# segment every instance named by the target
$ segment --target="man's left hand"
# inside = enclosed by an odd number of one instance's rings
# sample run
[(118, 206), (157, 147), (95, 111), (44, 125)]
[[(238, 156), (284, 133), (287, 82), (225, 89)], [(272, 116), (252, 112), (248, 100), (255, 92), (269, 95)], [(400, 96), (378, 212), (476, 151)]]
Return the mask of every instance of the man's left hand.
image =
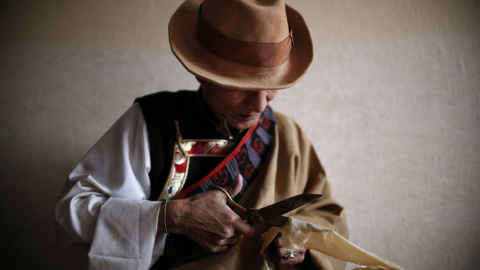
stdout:
[(271, 258), (273, 261), (279, 264), (287, 264), (292, 265), (302, 263), (305, 258), (306, 249), (300, 249), (294, 250), (292, 251), (296, 254), (294, 257), (286, 256), (290, 254), (290, 250), (281, 246), (281, 235), (277, 235), (277, 236), (270, 246)]

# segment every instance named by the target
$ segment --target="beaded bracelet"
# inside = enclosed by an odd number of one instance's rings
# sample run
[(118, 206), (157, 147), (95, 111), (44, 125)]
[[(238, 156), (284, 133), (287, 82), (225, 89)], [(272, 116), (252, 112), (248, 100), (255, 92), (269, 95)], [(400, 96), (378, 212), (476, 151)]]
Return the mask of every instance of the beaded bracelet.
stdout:
[(168, 201), (169, 200), (165, 201), (164, 206), (164, 226), (165, 232), (168, 236), (167, 223), (167, 214), (166, 216), (167, 209), (167, 205)]

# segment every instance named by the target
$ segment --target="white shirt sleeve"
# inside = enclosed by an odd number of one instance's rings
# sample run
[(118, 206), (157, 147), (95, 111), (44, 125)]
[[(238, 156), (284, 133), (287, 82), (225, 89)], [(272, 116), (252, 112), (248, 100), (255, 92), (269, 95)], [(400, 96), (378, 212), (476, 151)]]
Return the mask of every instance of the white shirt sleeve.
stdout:
[(150, 157), (146, 125), (139, 106), (136, 102), (106, 133), (82, 159), (70, 174), (62, 191), (54, 211), (57, 228), (57, 232), (63, 243), (81, 253), (84, 260), (88, 251), (89, 269), (147, 269), (163, 254), (166, 235), (157, 233), (157, 226), (161, 203), (147, 200), (150, 194), (150, 182), (148, 174), (150, 170)]

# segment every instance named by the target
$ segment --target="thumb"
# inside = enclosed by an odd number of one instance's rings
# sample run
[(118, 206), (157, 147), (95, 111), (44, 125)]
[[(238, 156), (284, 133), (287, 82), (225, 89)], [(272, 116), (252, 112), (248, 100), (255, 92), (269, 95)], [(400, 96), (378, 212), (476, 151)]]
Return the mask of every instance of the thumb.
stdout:
[(243, 183), (243, 178), (239, 173), (235, 178), (234, 182), (230, 185), (224, 188), (229, 192), (229, 193), (232, 198), (236, 196), (242, 189)]

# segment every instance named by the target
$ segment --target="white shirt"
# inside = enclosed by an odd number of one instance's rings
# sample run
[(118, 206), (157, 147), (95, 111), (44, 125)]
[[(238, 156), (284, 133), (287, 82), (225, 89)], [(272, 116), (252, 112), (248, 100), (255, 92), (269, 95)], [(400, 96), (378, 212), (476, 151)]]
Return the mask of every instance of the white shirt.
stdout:
[(148, 174), (150, 170), (150, 160), (148, 136), (144, 119), (139, 105), (135, 103), (106, 133), (81, 160), (70, 174), (61, 193), (60, 198), (54, 210), (58, 234), (65, 245), (74, 248), (78, 252), (88, 253), (89, 269), (147, 269), (163, 254), (166, 235), (161, 233), (157, 233), (157, 227), (161, 203), (146, 200), (150, 194), (150, 182)]

